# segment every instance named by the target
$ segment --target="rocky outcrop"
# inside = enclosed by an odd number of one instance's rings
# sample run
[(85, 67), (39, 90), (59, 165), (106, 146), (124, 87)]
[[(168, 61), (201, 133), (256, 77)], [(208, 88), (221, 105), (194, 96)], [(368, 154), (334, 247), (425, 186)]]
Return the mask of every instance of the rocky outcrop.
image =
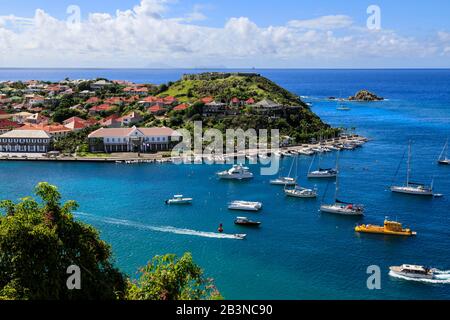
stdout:
[(383, 98), (378, 96), (373, 93), (372, 93), (367, 90), (361, 90), (358, 92), (353, 96), (349, 97), (349, 100), (352, 101), (381, 101), (385, 99)]

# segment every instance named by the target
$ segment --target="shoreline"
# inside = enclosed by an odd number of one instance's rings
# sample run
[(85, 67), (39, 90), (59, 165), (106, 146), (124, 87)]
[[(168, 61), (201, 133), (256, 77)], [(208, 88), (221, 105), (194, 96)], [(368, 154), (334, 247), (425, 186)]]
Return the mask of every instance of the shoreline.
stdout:
[(363, 145), (371, 140), (367, 138), (356, 134), (349, 136), (344, 136), (313, 143), (295, 145), (279, 147), (278, 149), (249, 149), (242, 153), (224, 154), (220, 156), (193, 155), (182, 157), (164, 157), (165, 152), (150, 154), (123, 153), (104, 157), (55, 156), (51, 157), (43, 155), (33, 157), (32, 154), (11, 153), (5, 156), (0, 153), (0, 161), (27, 161), (50, 162), (113, 163), (124, 163), (128, 164), (149, 163), (165, 163), (188, 160), (192, 163), (196, 163), (200, 160), (205, 161), (211, 161), (220, 164), (226, 163), (226, 160), (232, 157), (235, 159), (239, 157), (245, 157), (250, 160), (255, 157), (259, 158), (259, 155), (270, 155), (274, 152), (281, 157), (297, 155), (313, 156), (318, 153), (337, 151), (352, 150)]

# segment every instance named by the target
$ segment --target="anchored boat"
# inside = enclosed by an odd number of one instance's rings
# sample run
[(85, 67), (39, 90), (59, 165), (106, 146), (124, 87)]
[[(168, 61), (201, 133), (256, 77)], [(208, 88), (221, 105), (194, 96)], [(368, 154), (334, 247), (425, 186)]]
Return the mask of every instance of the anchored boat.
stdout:
[(276, 179), (270, 180), (270, 184), (274, 185), (278, 185), (289, 186), (296, 185), (296, 179), (291, 177), (291, 174), (292, 170), (295, 160), (295, 158), (294, 158), (291, 164), (291, 166), (287, 177), (280, 177)]
[(404, 229), (401, 223), (394, 221), (390, 221), (386, 219), (384, 222), (384, 226), (370, 225), (364, 225), (356, 226), (355, 229), (356, 232), (368, 233), (381, 234), (393, 235), (406, 236), (414, 236), (418, 234), (410, 229)]
[(321, 158), (319, 155), (319, 166), (318, 170), (312, 171), (311, 170), (313, 164), (315, 160), (315, 156), (314, 156), (311, 162), (310, 167), (308, 171), (307, 177), (310, 178), (334, 178), (336, 177), (338, 173), (337, 169), (331, 168), (329, 168), (325, 169), (320, 167)]
[(407, 171), (406, 184), (402, 186), (391, 186), (390, 189), (392, 192), (412, 195), (427, 196), (433, 196), (433, 182), (430, 187), (422, 183), (416, 183), (410, 181), (411, 169), (411, 141), (408, 148)]
[(237, 217), (235, 221), (233, 222), (237, 225), (253, 227), (257, 227), (261, 225), (261, 222), (254, 221), (250, 220), (246, 217)]
[[(334, 204), (323, 204), (319, 207), (321, 212), (331, 213), (349, 216), (360, 216), (364, 215), (364, 209), (363, 205), (351, 203), (338, 200), (339, 183), (338, 174), (336, 177)], [(339, 153), (338, 151), (337, 164), (338, 169), (339, 157)], [(325, 197), (326, 191), (324, 195)]]
[(448, 138), (446, 142), (446, 143), (438, 159), (438, 163), (444, 165), (450, 165), (450, 159), (448, 157)]
[(217, 176), (221, 179), (232, 179), (236, 180), (249, 179), (253, 178), (253, 173), (250, 172), (248, 167), (246, 167), (242, 165), (234, 165), (231, 169), (217, 173)]
[(228, 209), (232, 210), (249, 211), (259, 211), (262, 207), (262, 203), (260, 202), (240, 201), (233, 201), (229, 204)]
[(175, 195), (174, 197), (165, 201), (165, 203), (169, 205), (174, 204), (191, 204), (193, 200), (193, 198), (187, 198), (182, 196), (184, 195)]

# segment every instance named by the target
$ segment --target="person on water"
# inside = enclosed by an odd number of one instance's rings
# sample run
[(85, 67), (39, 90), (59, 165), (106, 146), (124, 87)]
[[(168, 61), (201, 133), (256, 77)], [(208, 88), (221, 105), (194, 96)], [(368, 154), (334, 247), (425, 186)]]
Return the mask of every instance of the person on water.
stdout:
[(221, 234), (224, 230), (223, 229), (223, 225), (221, 222), (218, 229), (219, 234), (220, 232)]

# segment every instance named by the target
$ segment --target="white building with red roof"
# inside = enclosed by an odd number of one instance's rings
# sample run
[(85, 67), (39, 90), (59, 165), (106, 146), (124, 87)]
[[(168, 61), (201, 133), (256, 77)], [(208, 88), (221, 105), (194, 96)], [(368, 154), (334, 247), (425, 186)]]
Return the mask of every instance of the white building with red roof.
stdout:
[(135, 127), (129, 128), (102, 128), (93, 132), (88, 136), (90, 151), (93, 152), (105, 152), (109, 153), (116, 152), (154, 152), (168, 150), (172, 147), (174, 143), (180, 141), (181, 135), (173, 129), (166, 127), (139, 128)]

